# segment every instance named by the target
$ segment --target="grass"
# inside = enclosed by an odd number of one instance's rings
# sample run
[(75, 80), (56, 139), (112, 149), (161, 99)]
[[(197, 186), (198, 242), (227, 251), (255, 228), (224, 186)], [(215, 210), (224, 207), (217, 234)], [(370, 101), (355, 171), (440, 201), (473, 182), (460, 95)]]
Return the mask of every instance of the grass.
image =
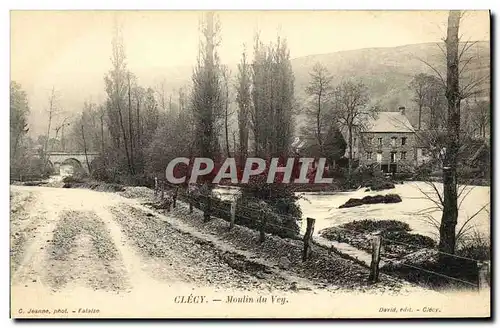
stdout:
[(97, 191), (112, 192), (118, 192), (125, 191), (125, 190), (124, 186), (115, 183), (95, 182), (89, 182), (91, 181), (83, 182), (77, 182), (74, 181), (70, 182), (65, 182), (63, 186), (63, 188), (80, 188), (89, 189)]
[(491, 260), (491, 244), (490, 240), (476, 230), (468, 236), (464, 236), (459, 242), (457, 246), (456, 255), (481, 261), (487, 261)]
[(367, 220), (351, 221), (338, 227), (332, 227), (322, 230), (319, 234), (328, 239), (347, 243), (371, 253), (370, 233), (380, 231), (383, 246), (381, 254), (382, 259), (389, 259), (388, 264), (381, 269), (386, 272), (391, 273), (410, 281), (435, 289), (474, 289), (478, 280), (477, 261), (491, 260), (491, 247), (490, 240), (477, 232), (459, 240), (455, 254), (460, 257), (446, 256), (441, 260), (436, 241), (429, 237), (412, 233), (409, 224), (395, 220), (383, 220), (379, 221)]

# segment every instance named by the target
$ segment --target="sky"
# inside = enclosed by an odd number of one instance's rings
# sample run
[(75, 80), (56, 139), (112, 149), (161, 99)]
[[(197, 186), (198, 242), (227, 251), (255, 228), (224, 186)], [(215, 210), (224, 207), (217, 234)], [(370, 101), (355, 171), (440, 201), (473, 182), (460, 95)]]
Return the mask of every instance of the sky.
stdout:
[[(103, 100), (103, 76), (110, 69), (111, 41), (115, 19), (121, 23), (129, 69), (133, 72), (151, 70), (160, 67), (194, 66), (198, 52), (199, 36), (199, 22), (202, 12), (192, 11), (11, 11), (11, 80), (19, 81), (28, 94), (32, 111), (43, 112), (52, 87), (58, 90), (61, 106), (68, 107), (91, 97), (95, 100)], [(259, 31), (264, 42), (274, 41), (278, 34), (286, 38), (292, 58), (316, 54), (375, 47), (390, 47), (414, 43), (437, 42), (446, 35), (447, 12), (443, 11), (218, 11), (222, 28), (219, 55), (223, 64), (236, 64), (240, 59), (244, 43), (251, 54), (255, 32)], [(487, 11), (466, 12), (460, 30), (464, 40), (489, 41), (489, 16)]]

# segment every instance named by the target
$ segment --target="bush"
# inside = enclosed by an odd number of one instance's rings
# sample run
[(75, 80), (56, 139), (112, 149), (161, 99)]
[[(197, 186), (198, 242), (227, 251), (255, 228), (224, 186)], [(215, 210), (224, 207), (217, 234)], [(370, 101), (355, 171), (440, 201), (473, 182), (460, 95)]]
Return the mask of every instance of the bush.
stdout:
[[(262, 214), (266, 219), (266, 223), (264, 231), (284, 238), (293, 238), (298, 236), (300, 228), (297, 222), (300, 218), (301, 213), (293, 198), (280, 197), (273, 197), (267, 199), (267, 201), (253, 197), (241, 193), (236, 199), (237, 204), (235, 222), (236, 224), (245, 226), (256, 230), (260, 229)], [(229, 221), (230, 219), (230, 211), (231, 201), (227, 200), (223, 200), (213, 197), (211, 200), (211, 210), (210, 215)], [(190, 195), (193, 206), (201, 210), (205, 210), (207, 197), (197, 192)], [(296, 213), (294, 215), (286, 213)], [(274, 190), (278, 196), (279, 194)]]
[(89, 189), (97, 191), (112, 192), (120, 192), (125, 191), (125, 188), (121, 185), (113, 183), (95, 182), (78, 182), (72, 181), (70, 182), (65, 182), (63, 186), (63, 188), (82, 188)]
[(407, 223), (395, 220), (379, 220), (377, 221), (373, 220), (365, 219), (363, 220), (354, 220), (341, 226), (347, 229), (361, 232), (387, 231), (411, 231), (410, 227)]
[(386, 180), (382, 178), (375, 178), (366, 186), (370, 188), (370, 189), (374, 191), (378, 191), (388, 189), (394, 189), (395, 187), (394, 183), (391, 181)]
[(85, 180), (81, 177), (75, 176), (67, 176), (62, 179), (62, 180), (65, 184), (76, 183), (83, 183), (84, 181)]
[(417, 249), (422, 248), (432, 248), (436, 247), (436, 241), (430, 237), (418, 234), (411, 234), (406, 231), (396, 231), (388, 231), (384, 234), (384, 238), (391, 239), (386, 243), (391, 244), (394, 242), (398, 242), (407, 244), (413, 246)]
[(490, 240), (486, 238), (480, 234), (476, 231), (467, 239), (459, 242), (457, 247), (456, 254), (463, 257), (475, 259), (481, 261), (491, 260), (491, 245)]

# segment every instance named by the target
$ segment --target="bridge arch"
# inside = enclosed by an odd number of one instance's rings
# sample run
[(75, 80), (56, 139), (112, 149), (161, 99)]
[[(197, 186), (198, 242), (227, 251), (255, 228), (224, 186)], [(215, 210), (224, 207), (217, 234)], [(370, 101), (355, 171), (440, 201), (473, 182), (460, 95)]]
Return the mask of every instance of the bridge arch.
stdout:
[(89, 170), (85, 170), (84, 166), (78, 159), (71, 157), (64, 160), (60, 163), (60, 169), (64, 168), (70, 165), (72, 168), (72, 173), (85, 173)]
[(55, 171), (60, 174), (60, 165), (72, 165), (73, 167), (86, 173), (90, 173), (87, 164), (87, 159), (90, 165), (99, 155), (99, 153), (93, 153), (89, 152), (85, 153), (75, 152), (50, 152), (49, 155), (49, 160), (53, 163)]

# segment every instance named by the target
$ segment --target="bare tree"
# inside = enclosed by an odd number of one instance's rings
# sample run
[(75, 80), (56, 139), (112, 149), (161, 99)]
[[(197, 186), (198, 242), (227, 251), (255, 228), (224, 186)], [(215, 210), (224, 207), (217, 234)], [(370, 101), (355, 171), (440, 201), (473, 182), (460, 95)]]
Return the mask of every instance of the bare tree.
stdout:
[(355, 131), (363, 130), (368, 120), (376, 116), (377, 112), (376, 107), (368, 107), (368, 93), (367, 88), (362, 82), (356, 83), (348, 81), (342, 83), (336, 87), (333, 93), (333, 96), (335, 115), (340, 125), (347, 131), (348, 137), (347, 143), (348, 149), (348, 180), (350, 184), (352, 173), (353, 147), (353, 135)]
[(228, 157), (230, 156), (229, 135), (229, 117), (233, 114), (229, 111), (230, 101), (229, 83), (231, 72), (225, 65), (221, 70), (222, 78), (224, 82), (224, 124), (225, 138), (226, 152)]
[(460, 105), (461, 95), (459, 83), (459, 40), (458, 36), (461, 12), (459, 11), (450, 11), (448, 19), (448, 25), (446, 42), (447, 58), (446, 96), (448, 101), (447, 144), (443, 165), (443, 213), (440, 228), (440, 237), (439, 248), (441, 251), (453, 254), (455, 250), (455, 229), (457, 222), (458, 215), (457, 174), (457, 163), (460, 138)]
[[(439, 226), (439, 234), (440, 238), (439, 247), (440, 251), (451, 254), (455, 252), (457, 235), (456, 230), (459, 206), (458, 200), (463, 192), (458, 186), (458, 175), (457, 171), (458, 165), (466, 159), (461, 159), (463, 151), (471, 145), (467, 142), (470, 138), (461, 127), (461, 103), (468, 98), (480, 94), (484, 91), (482, 87), (489, 78), (489, 75), (476, 76), (467, 69), (474, 56), (468, 56), (468, 51), (476, 42), (464, 42), (460, 47), (459, 28), (463, 12), (453, 10), (449, 12), (447, 34), (445, 41), (445, 49), (442, 49), (446, 57), (446, 77), (436, 68), (424, 61), (427, 66), (433, 70), (445, 91), (447, 103), (447, 112), (444, 135), (438, 132), (431, 144), (438, 145), (433, 147), (439, 155), (443, 170), (443, 194), (434, 186), (436, 200), (433, 201), (441, 205), (437, 208), (442, 211), (442, 217)], [(440, 261), (444, 262), (449, 258), (442, 256)]]
[(50, 132), (52, 123), (54, 118), (56, 117), (59, 112), (58, 103), (58, 99), (56, 91), (54, 87), (53, 87), (51, 91), (51, 93), (49, 97), (49, 106), (47, 110), (48, 114), (48, 123), (47, 132), (45, 140), (44, 151), (45, 156), (44, 165), (44, 169), (46, 168), (49, 159), (48, 154), (50, 150), (49, 149)]
[(331, 84), (333, 78), (325, 67), (317, 62), (310, 73), (311, 80), (306, 88), (306, 93), (310, 98), (310, 103), (305, 112), (307, 119), (307, 123), (303, 130), (303, 134), (307, 137), (312, 130), (321, 154), (324, 155), (324, 145), (326, 133), (333, 122), (333, 113), (332, 102), (331, 100), (333, 88)]
[(83, 143), (85, 158), (87, 167), (89, 171), (90, 174), (91, 170), (91, 169), (88, 157), (87, 150), (87, 145), (85, 137), (84, 125), (84, 121), (83, 114), (82, 112), (81, 127), (81, 132)]
[(250, 118), (249, 118), (251, 107), (251, 68), (246, 59), (246, 51), (243, 51), (241, 61), (238, 65), (238, 74), (237, 93), (236, 100), (238, 104), (238, 118), (239, 140), (239, 150), (240, 162), (244, 163), (248, 154), (249, 122)]
[(61, 123), (55, 127), (56, 134), (55, 138), (57, 139), (60, 130), (61, 132), (61, 140), (60, 138), (61, 150), (64, 151), (65, 151), (65, 146), (64, 131), (65, 127), (70, 125), (69, 121), (68, 123), (69, 117), (64, 117)]
[(101, 144), (101, 154), (104, 154), (105, 145), (104, 136), (104, 122), (105, 110), (104, 106), (100, 106), (99, 109), (100, 130)]

